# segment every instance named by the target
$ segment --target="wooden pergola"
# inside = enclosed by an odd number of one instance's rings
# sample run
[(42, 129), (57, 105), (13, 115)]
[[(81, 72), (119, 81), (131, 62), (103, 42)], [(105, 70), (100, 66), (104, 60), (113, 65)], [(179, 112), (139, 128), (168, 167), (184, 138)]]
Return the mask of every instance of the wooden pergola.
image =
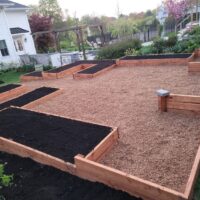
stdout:
[(36, 42), (38, 36), (43, 34), (47, 34), (50, 33), (54, 35), (56, 43), (56, 50), (60, 52), (61, 52), (60, 43), (60, 36), (59, 38), (60, 33), (72, 31), (76, 34), (78, 48), (80, 49), (78, 50), (83, 52), (84, 60), (86, 60), (86, 57), (84, 43), (83, 34), (83, 30), (87, 28), (98, 28), (99, 32), (100, 31), (102, 38), (102, 44), (106, 43), (105, 42), (105, 37), (103, 29), (103, 25), (102, 24), (98, 24), (99, 25), (84, 25), (69, 27), (71, 28), (54, 29), (46, 31), (43, 31), (32, 33), (36, 47), (37, 47)]

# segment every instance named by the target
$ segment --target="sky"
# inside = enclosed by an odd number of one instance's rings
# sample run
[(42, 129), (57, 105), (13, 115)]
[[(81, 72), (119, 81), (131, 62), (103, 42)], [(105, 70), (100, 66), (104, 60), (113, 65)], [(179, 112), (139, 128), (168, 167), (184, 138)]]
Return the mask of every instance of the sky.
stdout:
[[(110, 16), (117, 16), (117, 7), (119, 7), (120, 13), (127, 14), (131, 13), (132, 12), (138, 12), (145, 11), (149, 9), (153, 9), (157, 7), (157, 6), (161, 4), (162, 0), (58, 0), (60, 6), (63, 10), (63, 11), (67, 9), (69, 13), (69, 15), (73, 16), (80, 17), (87, 14), (92, 15), (99, 16), (103, 15)], [(14, 1), (25, 5), (36, 4), (40, 1), (38, 0), (12, 0)]]

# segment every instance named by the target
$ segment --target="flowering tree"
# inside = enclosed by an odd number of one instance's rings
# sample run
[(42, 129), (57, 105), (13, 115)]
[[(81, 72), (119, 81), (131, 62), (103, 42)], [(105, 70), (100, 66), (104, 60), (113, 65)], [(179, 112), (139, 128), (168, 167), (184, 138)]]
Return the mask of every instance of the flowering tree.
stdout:
[(185, 16), (186, 12), (186, 11), (189, 7), (189, 4), (190, 6), (189, 0), (166, 0), (165, 3), (166, 8), (171, 16), (177, 21), (178, 20)]

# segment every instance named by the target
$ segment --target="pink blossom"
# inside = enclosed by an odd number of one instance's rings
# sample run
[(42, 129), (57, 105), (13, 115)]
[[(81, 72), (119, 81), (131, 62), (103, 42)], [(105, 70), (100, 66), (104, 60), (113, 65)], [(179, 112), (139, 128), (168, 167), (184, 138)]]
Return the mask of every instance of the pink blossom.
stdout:
[(171, 16), (175, 18), (174, 19), (178, 20), (183, 17), (184, 17), (185, 13), (186, 15), (186, 10), (188, 9), (189, 5), (189, 0), (166, 0), (165, 3), (166, 8)]

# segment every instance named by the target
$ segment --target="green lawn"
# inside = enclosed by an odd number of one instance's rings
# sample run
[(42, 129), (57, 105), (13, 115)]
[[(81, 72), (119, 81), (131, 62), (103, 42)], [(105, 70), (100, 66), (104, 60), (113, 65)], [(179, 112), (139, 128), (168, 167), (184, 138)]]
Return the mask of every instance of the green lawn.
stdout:
[(0, 86), (7, 84), (13, 83), (17, 83), (20, 82), (20, 79), (19, 79), (21, 75), (25, 74), (25, 72), (18, 72), (15, 70), (11, 70), (13, 71), (4, 72), (0, 72), (0, 81), (2, 81), (5, 83), (0, 84)]

